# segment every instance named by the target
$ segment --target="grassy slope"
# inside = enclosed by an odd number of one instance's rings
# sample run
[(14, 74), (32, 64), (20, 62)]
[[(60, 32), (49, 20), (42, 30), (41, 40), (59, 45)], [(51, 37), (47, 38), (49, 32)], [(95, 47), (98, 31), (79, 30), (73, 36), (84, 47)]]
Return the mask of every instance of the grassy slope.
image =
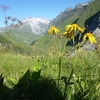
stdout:
[[(28, 46), (24, 44), (23, 45), (19, 39), (19, 43), (15, 43), (14, 41), (14, 43), (8, 39), (7, 41), (5, 37), (4, 39), (4, 37), (0, 35), (0, 43), (4, 45), (6, 42), (7, 46), (5, 50), (9, 51), (18, 52), (22, 54), (24, 53), (28, 54), (32, 53), (32, 51), (31, 46)], [(2, 46), (0, 46), (0, 51), (2, 48)]]
[[(11, 44), (13, 49), (9, 49), (12, 51), (17, 51), (21, 53), (26, 53), (24, 52), (29, 53), (33, 52), (32, 51), (31, 46), (31, 42), (32, 44), (33, 39), (40, 37), (39, 36), (32, 33), (29, 29), (25, 27), (26, 29), (25, 31), (23, 27), (18, 27), (20, 28), (16, 28), (12, 30), (8, 38), (7, 37), (7, 41), (6, 39), (7, 35), (6, 37), (6, 32), (4, 33), (2, 34), (1, 32), (0, 37), (2, 37), (1, 41), (0, 39), (1, 44), (4, 40), (5, 41), (9, 44)], [(7, 32), (9, 32), (9, 29), (7, 29), (8, 31)]]
[(78, 23), (80, 26), (84, 26), (84, 22), (89, 18), (95, 14), (99, 11), (100, 11), (100, 1), (99, 0), (95, 0), (94, 2), (89, 4), (85, 10), (79, 18)]

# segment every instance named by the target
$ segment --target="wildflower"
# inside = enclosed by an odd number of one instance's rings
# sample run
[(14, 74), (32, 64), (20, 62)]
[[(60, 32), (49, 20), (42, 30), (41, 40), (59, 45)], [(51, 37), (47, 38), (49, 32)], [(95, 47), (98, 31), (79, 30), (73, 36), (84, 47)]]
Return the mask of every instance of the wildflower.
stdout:
[(73, 39), (74, 37), (74, 35), (73, 30), (72, 32), (68, 33), (70, 32), (66, 32), (62, 33), (64, 34), (66, 38), (70, 38)]
[(75, 23), (71, 25), (67, 25), (66, 27), (66, 31), (69, 31), (70, 34), (71, 31), (75, 32), (78, 28), (79, 33), (82, 32), (80, 33), (84, 32), (84, 29), (86, 28), (81, 28)]
[(98, 42), (98, 46), (100, 49), (100, 42)]
[(48, 55), (51, 56), (52, 56), (52, 52), (48, 51)]
[(63, 55), (59, 52), (56, 53), (60, 56), (58, 57), (60, 57)]
[(11, 9), (9, 7), (0, 5), (0, 6), (5, 12), (7, 9)]
[(66, 31), (68, 31), (71, 27), (73, 25), (67, 25), (66, 27)]
[(78, 26), (77, 24), (72, 24), (72, 30), (75, 32)]
[(75, 23), (71, 25), (67, 25), (66, 28), (66, 32), (62, 33), (66, 36), (67, 39), (68, 37), (72, 39), (74, 38), (74, 34), (76, 31), (77, 30), (80, 32), (78, 33), (83, 33), (85, 29), (86, 28), (81, 28)]
[(79, 33), (83, 33), (86, 28), (84, 26), (83, 28), (77, 27), (79, 32)]
[(48, 29), (48, 33), (49, 35), (54, 33), (58, 34), (60, 32), (55, 26), (51, 26), (49, 30)]
[(84, 41), (87, 41), (89, 39), (91, 43), (96, 43), (96, 38), (91, 34), (93, 33), (86, 33), (83, 38)]
[(77, 49), (77, 53), (81, 52), (81, 50), (79, 49)]
[(62, 34), (60, 34), (62, 33), (58, 34), (58, 38), (61, 39), (62, 38)]
[(100, 52), (100, 40), (97, 45), (97, 52)]

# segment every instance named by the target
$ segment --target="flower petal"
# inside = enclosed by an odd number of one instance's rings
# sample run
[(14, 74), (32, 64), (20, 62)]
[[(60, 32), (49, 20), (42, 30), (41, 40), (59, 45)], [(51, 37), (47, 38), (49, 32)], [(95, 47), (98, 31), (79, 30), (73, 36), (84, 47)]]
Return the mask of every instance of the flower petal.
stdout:
[(66, 27), (66, 31), (68, 31), (71, 27), (73, 25), (67, 25)]

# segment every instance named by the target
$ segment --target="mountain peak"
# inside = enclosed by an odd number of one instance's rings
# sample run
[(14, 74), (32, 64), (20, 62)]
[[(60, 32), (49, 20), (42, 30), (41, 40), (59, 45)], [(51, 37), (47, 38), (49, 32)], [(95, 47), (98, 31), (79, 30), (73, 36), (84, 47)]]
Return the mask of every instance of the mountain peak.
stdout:
[(49, 23), (51, 21), (45, 18), (41, 18), (37, 17), (38, 18), (30, 17), (29, 18), (25, 18), (23, 19), (24, 23), (26, 21), (37, 21)]
[(32, 32), (35, 34), (41, 34), (45, 32), (47, 30), (45, 30), (48, 26), (50, 22), (50, 20), (44, 18), (40, 18), (36, 17), (38, 18), (31, 17), (29, 18), (24, 18), (22, 21), (23, 24), (26, 28), (27, 26), (31, 28)]
[(71, 7), (67, 7), (69, 8), (66, 8), (65, 12), (68, 12), (74, 9)]

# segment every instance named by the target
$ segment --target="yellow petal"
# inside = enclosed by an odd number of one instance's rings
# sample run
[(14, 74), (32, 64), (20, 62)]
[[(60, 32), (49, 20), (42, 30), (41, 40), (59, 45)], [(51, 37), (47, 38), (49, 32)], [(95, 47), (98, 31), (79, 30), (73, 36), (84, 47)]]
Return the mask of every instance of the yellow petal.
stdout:
[(69, 32), (65, 32), (63, 33), (64, 35), (68, 33)]
[(84, 35), (83, 40), (86, 41), (86, 36), (85, 37)]
[(72, 25), (72, 26), (77, 27), (79, 26), (75, 23), (73, 24)]
[(98, 47), (100, 47), (100, 41), (98, 44)]
[(93, 43), (92, 39), (93, 38), (89, 37), (90, 42)]
[(71, 33), (73, 31), (73, 27), (72, 26), (68, 32), (69, 33)]
[(87, 41), (85, 40), (88, 38), (89, 39), (91, 43), (96, 43), (96, 38), (91, 34), (93, 33), (86, 33), (83, 38), (83, 40)]
[(48, 34), (53, 34), (55, 31), (56, 34), (60, 32), (55, 26), (51, 26), (49, 30), (48, 29)]
[(52, 34), (52, 31), (50, 30), (48, 30), (48, 34)]
[(75, 27), (77, 26), (73, 27), (73, 31), (75, 32), (77, 27)]
[(54, 30), (54, 31), (56, 34), (60, 32), (56, 27)]
[(71, 27), (72, 25), (67, 25), (66, 28), (67, 32)]
[(85, 30), (79, 27), (78, 28), (79, 33), (83, 33), (84, 31)]
[(90, 42), (92, 43), (96, 43), (96, 41), (95, 37), (91, 36), (92, 37), (89, 37)]

